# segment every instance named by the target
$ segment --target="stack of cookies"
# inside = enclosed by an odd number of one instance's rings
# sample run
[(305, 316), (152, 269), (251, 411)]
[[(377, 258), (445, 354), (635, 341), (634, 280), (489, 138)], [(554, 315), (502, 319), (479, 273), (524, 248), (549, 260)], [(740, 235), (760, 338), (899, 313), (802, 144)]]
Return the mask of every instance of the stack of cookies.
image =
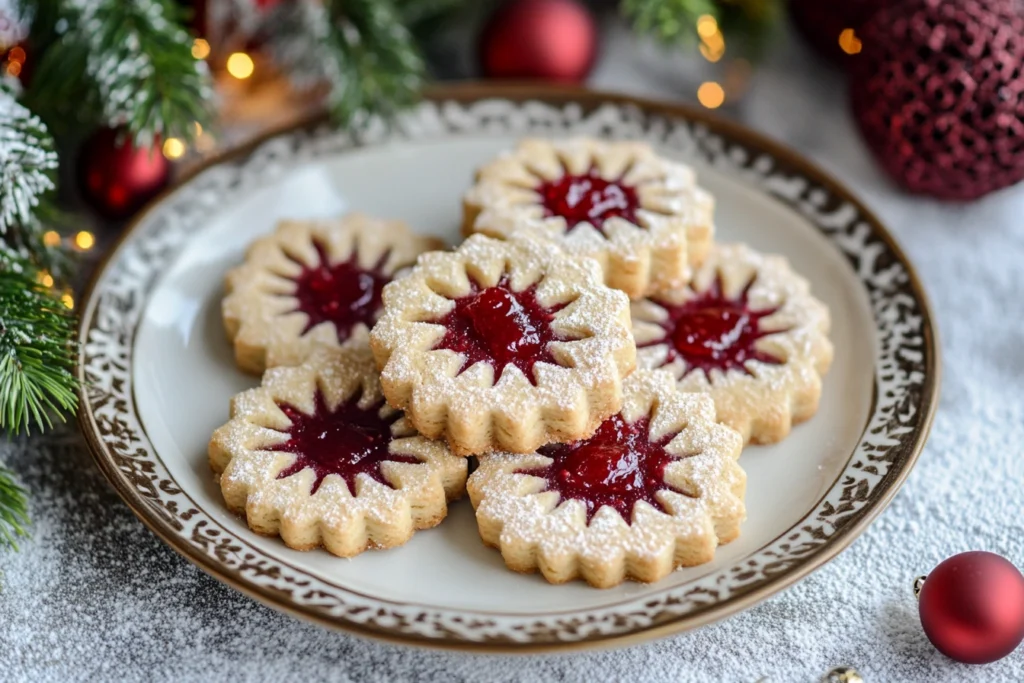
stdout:
[(831, 361), (828, 311), (782, 257), (762, 255), (745, 246), (713, 243), (713, 200), (684, 164), (663, 159), (642, 143), (574, 139), (561, 141), (527, 140), (480, 169), (463, 202), (463, 243), (452, 251), (401, 224), (353, 214), (331, 222), (286, 222), (250, 247), (245, 263), (228, 274), (223, 317), (240, 368), (263, 375), (261, 386), (233, 398), (230, 421), (214, 433), (208, 452), (228, 506), (245, 516), (250, 527), (299, 549), (320, 547), (345, 558), (369, 549), (394, 547), (445, 519), (449, 503), (468, 491), (483, 542), (499, 549), (510, 570), (535, 572), (556, 583), (579, 578), (603, 588), (628, 580), (657, 581), (675, 568), (709, 562), (718, 545), (737, 538), (744, 515), (745, 475), (737, 461), (746, 442), (777, 442), (817, 410), (822, 379)]

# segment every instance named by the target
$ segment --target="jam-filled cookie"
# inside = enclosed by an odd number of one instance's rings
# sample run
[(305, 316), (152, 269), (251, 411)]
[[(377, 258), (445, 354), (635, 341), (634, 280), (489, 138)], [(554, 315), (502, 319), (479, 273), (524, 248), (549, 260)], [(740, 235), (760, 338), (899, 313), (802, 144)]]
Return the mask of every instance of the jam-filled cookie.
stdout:
[(604, 421), (593, 436), (576, 442), (545, 446), (530, 454), (494, 454), (483, 456), (467, 485), (483, 542), (500, 550), (509, 569), (521, 572), (540, 571), (549, 582), (562, 583), (579, 577), (596, 587), (611, 587), (626, 579), (655, 582), (677, 567), (697, 565), (712, 560), (717, 546), (737, 538), (744, 515), (745, 474), (737, 462), (743, 442), (737, 431), (716, 422), (713, 403), (708, 396), (678, 392), (670, 372), (637, 370), (624, 381), (624, 403), (622, 411)]
[(632, 298), (688, 283), (692, 267), (702, 263), (713, 241), (713, 196), (697, 186), (692, 168), (660, 157), (644, 142), (608, 142), (585, 138), (556, 141), (525, 139), (516, 148), (478, 170), (476, 183), (464, 197), (463, 234), (481, 233), (498, 238), (525, 231), (549, 238), (572, 255), (593, 257), (601, 264), (607, 285), (625, 291)]
[(828, 337), (830, 318), (828, 308), (811, 295), (808, 281), (793, 272), (784, 257), (761, 254), (744, 245), (716, 245), (690, 285), (633, 303), (633, 322), (640, 367), (669, 369), (677, 378), (681, 391), (708, 393), (714, 400), (719, 420), (739, 431), (749, 441), (768, 444), (785, 438), (793, 424), (810, 418), (817, 410), (824, 376), (831, 363), (834, 349)]
[(467, 472), (467, 460), (453, 456), (442, 442), (432, 441), (417, 434), (399, 412), (386, 405), (368, 346), (317, 349), (303, 365), (268, 369), (261, 386), (238, 395), (232, 400), (230, 421), (215, 431), (208, 448), (210, 466), (218, 475), (225, 502), (231, 510), (245, 515), (249, 527), (260, 534), (279, 535), (289, 547), (306, 550), (321, 546), (337, 556), (350, 557), (370, 548), (390, 548), (407, 542), (416, 530), (434, 527), (446, 517), (448, 502), (463, 495)]
[(620, 409), (622, 379), (635, 367), (635, 347), (630, 329), (628, 300), (622, 292), (605, 287), (596, 261), (569, 258), (543, 241), (519, 237), (504, 242), (475, 234), (454, 251), (425, 253), (408, 275), (389, 284), (383, 292), (384, 312), (371, 334), (371, 345), (378, 364), (385, 396), (391, 405), (404, 411), (416, 429), (429, 438), (445, 438), (455, 454), (467, 455), (499, 450), (529, 452), (546, 443), (574, 440), (589, 435), (602, 420)]
[(368, 332), (380, 312), (382, 290), (399, 269), (412, 264), (421, 252), (441, 247), (437, 240), (413, 234), (404, 223), (372, 218), (362, 214), (351, 214), (339, 219), (318, 221), (285, 221), (271, 234), (254, 242), (247, 252), (245, 263), (229, 272), (226, 281), (227, 295), (221, 307), (228, 338), (233, 342), (237, 364), (245, 371), (257, 374), (272, 366), (300, 364), (317, 345), (339, 346), (349, 342), (366, 343)]

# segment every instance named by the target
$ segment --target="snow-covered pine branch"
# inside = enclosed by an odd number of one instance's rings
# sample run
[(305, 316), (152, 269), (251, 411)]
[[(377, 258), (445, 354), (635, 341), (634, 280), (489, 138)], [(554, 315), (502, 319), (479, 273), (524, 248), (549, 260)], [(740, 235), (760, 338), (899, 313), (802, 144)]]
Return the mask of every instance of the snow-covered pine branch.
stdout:
[(58, 165), (58, 158), (53, 146), (53, 142), (42, 122), (18, 102), (10, 91), (0, 88), (0, 234), (6, 234), (16, 226), (32, 224), (34, 210), (39, 204), (40, 197), (55, 187), (53, 176)]

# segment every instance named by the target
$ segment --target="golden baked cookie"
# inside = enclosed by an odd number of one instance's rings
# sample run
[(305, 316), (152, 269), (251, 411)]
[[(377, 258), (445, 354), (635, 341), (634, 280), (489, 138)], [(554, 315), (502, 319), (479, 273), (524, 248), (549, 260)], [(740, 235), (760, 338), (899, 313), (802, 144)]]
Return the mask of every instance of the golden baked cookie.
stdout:
[(268, 367), (301, 363), (317, 345), (339, 346), (352, 341), (365, 344), (369, 330), (380, 312), (380, 292), (400, 268), (411, 265), (421, 252), (441, 247), (439, 241), (413, 234), (404, 223), (377, 219), (361, 214), (352, 214), (330, 221), (283, 221), (272, 234), (256, 240), (248, 250), (244, 264), (230, 271), (226, 279), (227, 295), (221, 306), (227, 336), (233, 342), (237, 364), (245, 371), (258, 374)]
[(624, 291), (633, 298), (688, 283), (692, 267), (702, 263), (713, 241), (713, 197), (697, 185), (692, 168), (659, 156), (647, 144), (639, 142), (609, 142), (586, 138), (555, 140), (527, 139), (479, 170), (475, 184), (464, 196), (463, 234), (481, 233), (501, 239), (523, 231), (549, 238), (572, 255), (595, 258), (601, 265), (607, 285)]
[(830, 322), (828, 307), (811, 295), (808, 281), (793, 272), (784, 257), (763, 255), (742, 244), (716, 245), (690, 285), (633, 303), (633, 322), (640, 367), (669, 369), (677, 378), (681, 391), (708, 393), (714, 400), (719, 420), (740, 432), (748, 442), (773, 443), (789, 434), (792, 424), (811, 418), (818, 409), (823, 377), (831, 363), (834, 349), (828, 337)]
[(446, 517), (448, 502), (463, 495), (467, 472), (467, 460), (453, 456), (443, 443), (420, 437), (399, 413), (385, 404), (368, 346), (353, 345), (343, 348), (318, 348), (303, 365), (268, 369), (261, 386), (238, 395), (231, 402), (231, 421), (214, 431), (208, 451), (210, 465), (218, 475), (225, 502), (231, 510), (245, 515), (249, 527), (260, 534), (277, 535), (291, 548), (306, 550), (321, 546), (337, 556), (350, 557), (370, 548), (390, 548), (407, 542), (416, 530), (434, 527)]
[(408, 275), (387, 285), (383, 294), (384, 312), (371, 334), (371, 345), (379, 368), (385, 396), (391, 405), (404, 411), (415, 428), (426, 437), (446, 439), (452, 451), (461, 456), (501, 450), (527, 453), (548, 442), (570, 441), (590, 435), (601, 421), (621, 408), (621, 379), (635, 367), (635, 347), (630, 329), (628, 300), (623, 293), (603, 285), (599, 265), (591, 259), (571, 259), (541, 240), (518, 237), (503, 242), (475, 234), (454, 251), (425, 253)]
[(743, 441), (737, 432), (716, 422), (713, 403), (706, 395), (678, 393), (671, 373), (638, 369), (624, 381), (624, 403), (621, 412), (606, 420), (592, 437), (572, 443), (545, 446), (528, 455), (502, 453), (483, 456), (467, 485), (483, 542), (500, 550), (508, 567), (519, 572), (540, 571), (549, 582), (562, 583), (579, 577), (596, 587), (611, 587), (626, 579), (655, 582), (677, 567), (697, 565), (712, 560), (718, 545), (737, 538), (744, 515), (745, 474), (738, 463)]

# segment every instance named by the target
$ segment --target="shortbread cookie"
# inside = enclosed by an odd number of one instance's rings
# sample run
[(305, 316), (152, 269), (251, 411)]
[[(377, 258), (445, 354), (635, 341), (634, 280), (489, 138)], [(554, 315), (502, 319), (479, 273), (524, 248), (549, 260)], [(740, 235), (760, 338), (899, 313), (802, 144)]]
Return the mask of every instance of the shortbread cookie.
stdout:
[(350, 557), (370, 548), (390, 548), (407, 542), (415, 531), (438, 525), (447, 514), (447, 502), (463, 495), (467, 472), (467, 460), (453, 456), (442, 442), (429, 440), (417, 434), (399, 412), (386, 406), (368, 346), (351, 346), (343, 348), (321, 347), (303, 365), (268, 369), (261, 386), (233, 398), (230, 421), (215, 431), (208, 448), (210, 465), (218, 475), (225, 502), (231, 510), (245, 515), (250, 529), (262, 534), (279, 535), (289, 547), (305, 551), (321, 545), (337, 556)]
[(454, 251), (425, 253), (407, 276), (388, 285), (383, 293), (384, 313), (370, 335), (387, 402), (404, 411), (417, 430), (430, 438), (446, 438), (454, 454), (467, 455), (499, 450), (529, 452), (546, 443), (584, 438), (604, 419), (621, 408), (621, 379), (635, 367), (635, 347), (630, 330), (629, 302), (623, 293), (603, 286), (599, 265), (591, 259), (571, 259), (542, 241), (519, 237), (503, 242), (475, 234)]
[(225, 328), (234, 345), (236, 361), (243, 370), (258, 374), (268, 367), (299, 364), (319, 345), (339, 346), (351, 341), (365, 345), (369, 329), (379, 315), (381, 291), (399, 269), (412, 264), (421, 252), (441, 247), (438, 240), (414, 235), (404, 223), (377, 219), (360, 214), (352, 214), (336, 220), (281, 222), (275, 232), (252, 243), (244, 264), (227, 273), (227, 294), (222, 306)]
[(818, 409), (823, 377), (831, 363), (834, 348), (828, 338), (830, 319), (828, 308), (810, 294), (808, 281), (793, 272), (784, 257), (762, 255), (744, 245), (716, 245), (691, 285), (633, 303), (633, 322), (640, 367), (670, 369), (678, 379), (681, 391), (709, 393), (715, 401), (719, 420), (739, 431), (749, 442), (768, 443), (779, 441), (789, 434), (792, 424), (810, 418)]
[(661, 158), (647, 144), (636, 142), (608, 142), (585, 138), (558, 141), (528, 139), (478, 171), (477, 182), (464, 197), (463, 234), (482, 233), (499, 239), (524, 230), (547, 237), (575, 256), (588, 256), (600, 261), (607, 285), (624, 291), (632, 298), (688, 283), (692, 267), (701, 264), (711, 246), (713, 234), (713, 197), (696, 185), (694, 171), (686, 165)]
[(539, 571), (553, 584), (581, 577), (595, 587), (609, 587), (628, 579), (646, 582), (658, 581), (676, 567), (697, 565), (712, 560), (717, 546), (737, 538), (745, 513), (744, 499), (746, 475), (737, 462), (743, 442), (738, 432), (716, 422), (713, 402), (707, 396), (677, 392), (673, 375), (664, 371), (637, 370), (625, 380), (623, 411), (605, 421), (591, 438), (572, 443), (546, 446), (529, 455), (503, 454), (483, 455), (467, 486), (484, 543), (500, 550), (508, 567), (519, 572)]

